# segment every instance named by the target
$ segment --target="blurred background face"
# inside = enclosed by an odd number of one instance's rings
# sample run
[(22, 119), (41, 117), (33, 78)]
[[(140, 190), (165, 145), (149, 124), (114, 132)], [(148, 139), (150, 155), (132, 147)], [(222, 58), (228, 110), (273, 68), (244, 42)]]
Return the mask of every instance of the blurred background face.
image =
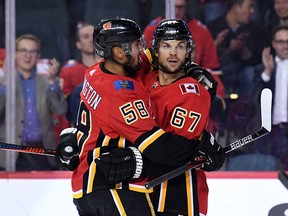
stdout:
[(16, 54), (15, 58), (16, 62), (16, 67), (19, 71), (24, 72), (31, 72), (32, 69), (35, 68), (37, 61), (39, 57), (39, 48), (36, 42), (32, 40), (26, 39), (22, 39), (24, 40), (19, 41), (18, 45), (16, 48)]
[(187, 0), (175, 0), (175, 18), (185, 20), (186, 13), (187, 11), (186, 12), (187, 8)]
[(90, 26), (85, 26), (80, 29), (79, 32), (79, 39), (76, 44), (77, 48), (83, 52), (84, 53), (92, 55), (94, 54), (93, 37), (93, 35), (94, 27), (89, 25)]
[(247, 24), (251, 21), (252, 17), (252, 16), (254, 12), (253, 0), (244, 0), (242, 4), (236, 5), (234, 6), (236, 6), (235, 10), (237, 22), (242, 25)]
[(274, 49), (276, 54), (277, 54), (280, 59), (285, 60), (283, 59), (288, 59), (288, 30), (281, 30), (276, 33), (274, 38), (272, 42), (272, 45)]
[(274, 8), (277, 15), (282, 19), (288, 19), (288, 0), (275, 0), (274, 3)]

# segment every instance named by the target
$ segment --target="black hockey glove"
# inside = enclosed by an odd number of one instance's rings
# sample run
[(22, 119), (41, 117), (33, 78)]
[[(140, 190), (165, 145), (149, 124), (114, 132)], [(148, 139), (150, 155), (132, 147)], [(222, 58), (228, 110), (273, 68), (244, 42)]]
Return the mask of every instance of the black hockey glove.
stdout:
[(216, 95), (217, 87), (218, 84), (217, 81), (213, 78), (212, 74), (203, 68), (198, 66), (197, 64), (191, 61), (190, 61), (186, 63), (183, 68), (184, 72), (189, 76), (190, 76), (198, 81), (201, 85), (205, 87), (210, 94), (211, 98), (211, 101), (213, 101)]
[(129, 147), (127, 148), (116, 148), (110, 151), (111, 152), (104, 153), (98, 158), (96, 160), (97, 165), (100, 171), (104, 174), (106, 182), (110, 184), (114, 184), (118, 183), (132, 179), (136, 179), (140, 177), (143, 168), (143, 164), (141, 152), (135, 147)]
[(73, 171), (78, 167), (79, 163), (78, 149), (77, 140), (77, 129), (75, 128), (65, 128), (61, 133), (59, 137), (59, 140), (58, 145), (56, 149), (56, 153), (55, 158), (57, 165), (58, 163), (59, 168), (64, 168), (68, 170)]
[(200, 158), (204, 158), (206, 162), (203, 164), (202, 169), (205, 171), (214, 171), (220, 169), (224, 163), (226, 154), (220, 144), (215, 140), (213, 135), (205, 130), (204, 130), (201, 137), (200, 142), (199, 151), (197, 155)]

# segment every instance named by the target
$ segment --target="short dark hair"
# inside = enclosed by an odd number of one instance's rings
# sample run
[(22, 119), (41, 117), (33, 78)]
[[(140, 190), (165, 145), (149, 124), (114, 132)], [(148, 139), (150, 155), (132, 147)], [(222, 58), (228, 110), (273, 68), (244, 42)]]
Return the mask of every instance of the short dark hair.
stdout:
[(227, 10), (230, 10), (233, 6), (237, 4), (241, 5), (244, 1), (245, 0), (228, 0), (227, 3)]
[(276, 39), (275, 38), (276, 33), (282, 30), (287, 30), (288, 32), (288, 25), (286, 24), (282, 24), (275, 26), (272, 30), (272, 40)]

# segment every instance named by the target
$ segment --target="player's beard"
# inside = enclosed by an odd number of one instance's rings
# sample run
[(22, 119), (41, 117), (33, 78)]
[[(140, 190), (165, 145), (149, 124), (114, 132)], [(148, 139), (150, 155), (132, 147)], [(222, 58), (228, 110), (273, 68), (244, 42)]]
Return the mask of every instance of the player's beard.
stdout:
[(138, 66), (132, 67), (128, 65), (123, 65), (123, 67), (129, 77), (135, 77), (137, 73), (137, 71), (141, 69), (141, 65), (140, 64), (136, 65)]
[(137, 70), (138, 72), (141, 68), (141, 65), (139, 61), (138, 60), (136, 65), (131, 65), (131, 63), (129, 64), (124, 64), (123, 67), (124, 69), (127, 73), (129, 77), (135, 77), (137, 73)]
[(168, 66), (166, 66), (161, 62), (159, 62), (159, 66), (158, 66), (160, 70), (164, 72), (164, 73), (173, 74), (177, 73), (182, 70), (183, 70), (183, 67), (185, 63), (183, 60), (179, 66), (174, 69), (176, 70), (171, 71)]

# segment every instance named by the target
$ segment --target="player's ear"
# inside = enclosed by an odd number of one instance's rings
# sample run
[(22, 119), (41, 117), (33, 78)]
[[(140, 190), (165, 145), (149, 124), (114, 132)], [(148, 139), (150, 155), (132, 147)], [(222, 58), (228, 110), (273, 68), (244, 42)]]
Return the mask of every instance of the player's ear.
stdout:
[(125, 56), (124, 51), (122, 47), (113, 47), (112, 50), (112, 52), (114, 55), (115, 56), (118, 58), (123, 58), (123, 56), (124, 54)]
[(154, 50), (154, 54), (158, 59), (159, 54), (158, 53), (158, 49), (156, 49)]

